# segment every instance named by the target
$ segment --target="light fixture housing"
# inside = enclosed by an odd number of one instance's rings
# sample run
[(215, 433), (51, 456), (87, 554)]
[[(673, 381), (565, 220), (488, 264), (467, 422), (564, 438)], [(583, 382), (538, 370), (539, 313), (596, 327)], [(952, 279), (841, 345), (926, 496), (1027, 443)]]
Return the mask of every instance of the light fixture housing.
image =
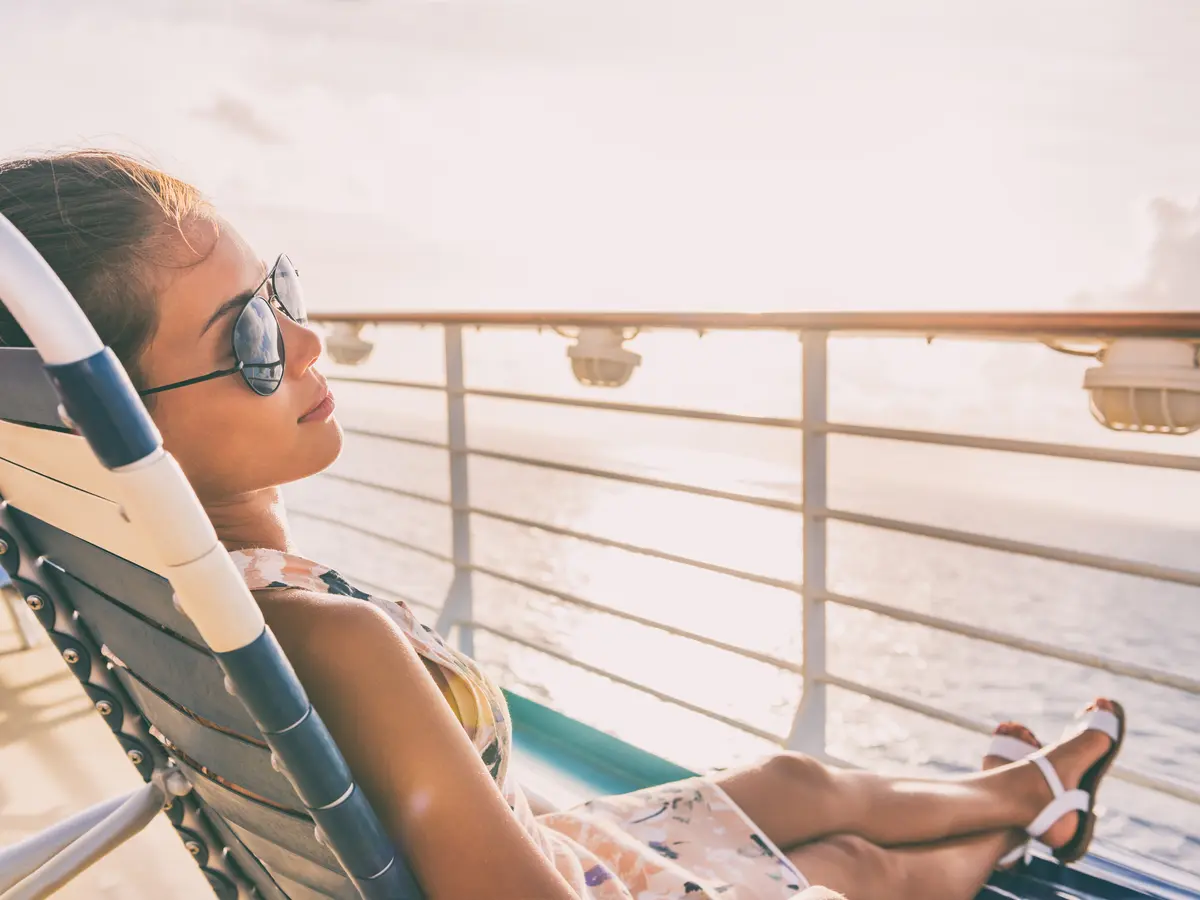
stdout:
[(1113, 430), (1135, 432), (1184, 435), (1200, 430), (1200, 364), (1197, 345), (1183, 341), (1164, 339), (1123, 338), (1112, 341), (1098, 355), (1101, 365), (1088, 369), (1084, 378), (1084, 387), (1089, 393), (1092, 414), (1100, 423)]
[(374, 348), (374, 344), (362, 338), (361, 333), (364, 323), (333, 322), (325, 340), (326, 351), (333, 362), (345, 365), (357, 365), (367, 361)]
[(641, 364), (642, 356), (623, 347), (626, 337), (623, 329), (599, 327), (586, 327), (579, 330), (574, 344), (569, 347), (567, 352), (575, 378), (584, 386), (620, 387), (627, 383), (636, 367)]

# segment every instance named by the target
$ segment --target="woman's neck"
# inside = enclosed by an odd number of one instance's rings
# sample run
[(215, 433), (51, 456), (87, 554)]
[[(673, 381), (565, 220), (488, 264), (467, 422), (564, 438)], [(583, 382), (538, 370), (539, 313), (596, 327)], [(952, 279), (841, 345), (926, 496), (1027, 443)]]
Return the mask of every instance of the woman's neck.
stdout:
[(204, 500), (203, 504), (220, 540), (228, 550), (255, 548), (268, 548), (291, 553), (293, 547), (281, 493), (277, 487), (214, 500)]

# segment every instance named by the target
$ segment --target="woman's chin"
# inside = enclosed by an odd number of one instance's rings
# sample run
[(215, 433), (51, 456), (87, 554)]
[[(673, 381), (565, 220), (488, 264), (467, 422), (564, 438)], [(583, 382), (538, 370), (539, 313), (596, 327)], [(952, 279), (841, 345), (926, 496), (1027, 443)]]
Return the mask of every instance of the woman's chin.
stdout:
[(340, 455), (344, 444), (344, 434), (341, 426), (334, 415), (310, 429), (310, 433), (306, 434), (304, 444), (305, 453), (301, 456), (311, 463), (310, 470), (300, 477), (306, 477), (320, 473), (334, 463)]

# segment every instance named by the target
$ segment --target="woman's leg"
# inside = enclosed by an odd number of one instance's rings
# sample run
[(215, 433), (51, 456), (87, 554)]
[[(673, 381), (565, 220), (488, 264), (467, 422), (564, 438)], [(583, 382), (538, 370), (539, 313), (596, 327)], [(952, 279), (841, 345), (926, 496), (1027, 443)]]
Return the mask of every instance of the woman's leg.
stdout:
[(836, 835), (801, 846), (788, 853), (789, 858), (811, 884), (824, 886), (845, 894), (848, 900), (931, 900), (973, 900), (992, 872), (998, 859), (1024, 839), (1022, 832), (1006, 829), (929, 845), (887, 849), (852, 835)]
[[(860, 771), (834, 769), (804, 755), (783, 753), (750, 767), (720, 774), (715, 780), (774, 843), (784, 849), (835, 834), (853, 834), (884, 847), (935, 842), (988, 831), (1027, 827), (1052, 797), (1041, 773), (1027, 760), (987, 771), (949, 779), (887, 777)], [(1048, 758), (1068, 789), (1077, 785), (1084, 772), (1110, 748), (1111, 740), (1099, 731), (1087, 731), (1051, 748)]]

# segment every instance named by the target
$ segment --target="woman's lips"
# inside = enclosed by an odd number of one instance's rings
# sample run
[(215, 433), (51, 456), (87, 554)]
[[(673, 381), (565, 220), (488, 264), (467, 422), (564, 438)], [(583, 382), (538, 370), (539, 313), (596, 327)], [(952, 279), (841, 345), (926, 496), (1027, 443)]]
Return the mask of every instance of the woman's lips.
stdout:
[(328, 420), (332, 416), (335, 406), (335, 401), (332, 393), (326, 388), (326, 393), (320, 402), (297, 421), (301, 424), (314, 421), (321, 422)]

